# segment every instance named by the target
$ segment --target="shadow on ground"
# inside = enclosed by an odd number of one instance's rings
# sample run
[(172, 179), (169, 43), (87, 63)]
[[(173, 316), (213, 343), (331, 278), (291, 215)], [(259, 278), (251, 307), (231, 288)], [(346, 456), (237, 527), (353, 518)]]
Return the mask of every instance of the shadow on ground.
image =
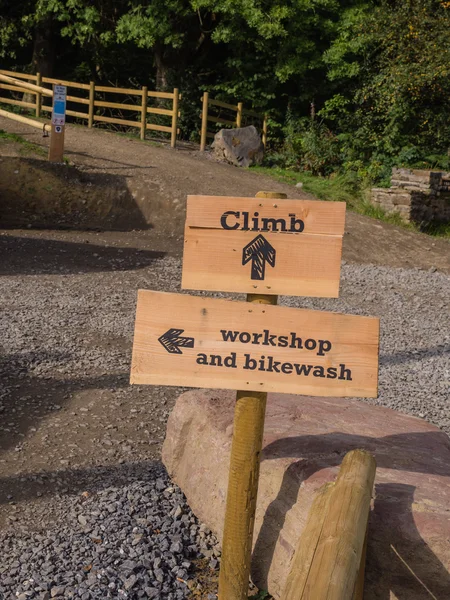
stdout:
[(137, 269), (149, 266), (152, 262), (165, 256), (164, 252), (96, 245), (89, 243), (79, 243), (66, 241), (52, 240), (42, 238), (22, 237), (5, 234), (0, 237), (0, 275), (25, 275), (74, 273), (79, 274), (84, 273), (106, 271), (117, 271)]
[(126, 231), (132, 229), (147, 229), (153, 226), (143, 214), (128, 186), (128, 178), (120, 174), (104, 173), (87, 173), (74, 166), (53, 163), (33, 158), (3, 156), (0, 162), (0, 227), (25, 227), (92, 229)]

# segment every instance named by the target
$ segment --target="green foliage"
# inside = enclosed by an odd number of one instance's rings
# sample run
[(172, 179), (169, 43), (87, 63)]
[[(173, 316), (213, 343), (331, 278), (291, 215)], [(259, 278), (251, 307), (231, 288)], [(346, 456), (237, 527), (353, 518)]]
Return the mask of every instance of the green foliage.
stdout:
[[(367, 165), (371, 162), (375, 163), (370, 176), (373, 180), (383, 179), (392, 166), (430, 164), (430, 157), (447, 154), (450, 144), (450, 3), (434, 0), (409, 0), (401, 3), (383, 0), (378, 4), (371, 1), (345, 11), (338, 26), (338, 35), (324, 55), (324, 59), (328, 65), (328, 78), (342, 89), (326, 102), (319, 114), (337, 129), (342, 144), (344, 168), (357, 163)], [(441, 164), (445, 163), (440, 156), (436, 162)]]
[(313, 120), (309, 118), (297, 119), (288, 111), (285, 126), (282, 130), (284, 140), (278, 151), (270, 154), (266, 160), (268, 164), (293, 168), (304, 171), (308, 171), (315, 175), (327, 175), (336, 170), (340, 164), (340, 155), (339, 140), (322, 121)]

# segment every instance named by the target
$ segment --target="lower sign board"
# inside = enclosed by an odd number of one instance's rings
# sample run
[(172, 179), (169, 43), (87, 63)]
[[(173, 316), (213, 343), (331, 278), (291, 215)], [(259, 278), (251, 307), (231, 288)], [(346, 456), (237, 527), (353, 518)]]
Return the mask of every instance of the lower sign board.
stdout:
[(131, 383), (282, 392), (308, 395), (377, 397), (379, 327), (379, 319), (294, 308), (237, 302), (226, 300), (140, 290), (138, 296), (131, 375)]

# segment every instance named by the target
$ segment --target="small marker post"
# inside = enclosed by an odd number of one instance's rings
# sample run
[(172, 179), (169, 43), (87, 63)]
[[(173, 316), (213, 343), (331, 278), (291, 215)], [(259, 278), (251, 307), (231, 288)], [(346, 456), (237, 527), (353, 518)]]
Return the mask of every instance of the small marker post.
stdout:
[[(263, 438), (267, 393), (261, 392), (238, 391), (236, 400), (225, 518), (222, 546), (222, 553), (218, 596), (220, 600), (247, 600), (248, 592), (254, 524), (258, 487), (261, 451)], [(277, 295), (247, 294), (247, 302), (273, 305), (277, 305)], [(273, 192), (257, 192), (256, 197), (263, 198), (286, 199), (286, 194)]]
[(51, 127), (48, 160), (51, 162), (63, 162), (65, 128), (66, 104), (66, 100), (67, 90), (66, 86), (60, 85), (53, 85), (53, 103)]

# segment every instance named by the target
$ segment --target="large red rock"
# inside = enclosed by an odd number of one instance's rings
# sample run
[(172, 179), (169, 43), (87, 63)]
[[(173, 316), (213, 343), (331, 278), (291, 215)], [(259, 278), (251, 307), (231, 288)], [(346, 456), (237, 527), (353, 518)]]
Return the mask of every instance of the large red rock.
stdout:
[[(353, 400), (269, 394), (255, 528), (252, 577), (259, 589), (268, 589), (276, 598), (280, 598), (292, 555), (317, 489), (335, 478), (344, 455), (352, 449), (363, 448), (374, 454), (378, 464), (374, 498), (370, 521), (365, 600), (442, 600), (450, 598), (450, 440), (442, 431), (422, 420)], [(172, 478), (183, 490), (194, 513), (220, 537), (223, 527), (235, 395), (232, 391), (189, 391), (179, 397), (169, 420), (163, 451), (163, 460)]]

